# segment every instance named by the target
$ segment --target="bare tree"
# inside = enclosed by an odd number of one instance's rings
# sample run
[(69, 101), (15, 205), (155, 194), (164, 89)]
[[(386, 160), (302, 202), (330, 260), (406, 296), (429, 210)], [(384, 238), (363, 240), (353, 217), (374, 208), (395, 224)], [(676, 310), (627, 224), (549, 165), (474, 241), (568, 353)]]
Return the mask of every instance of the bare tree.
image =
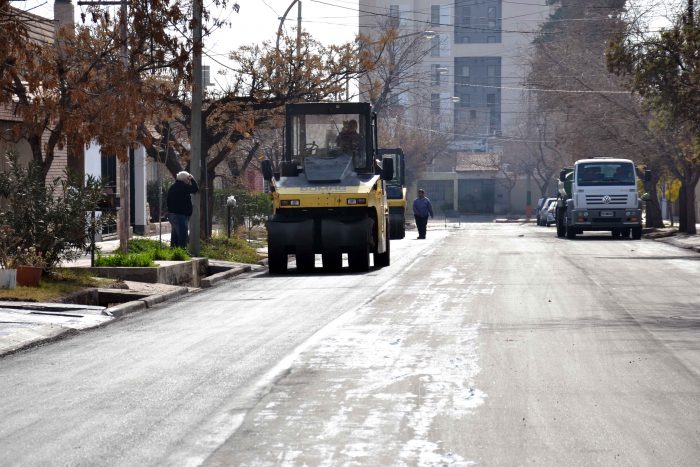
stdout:
[[(541, 35), (535, 43), (535, 52), (532, 58), (528, 84), (536, 92), (535, 105), (530, 119), (538, 122), (541, 143), (533, 147), (533, 160), (543, 163), (545, 150), (551, 151), (562, 167), (580, 158), (600, 156), (628, 158), (660, 174), (664, 169), (663, 157), (665, 144), (649, 130), (650, 119), (643, 109), (642, 100), (628, 92), (628, 80), (608, 72), (605, 55), (607, 41), (626, 26), (619, 16), (625, 3), (615, 0), (587, 0), (579, 2), (563, 2), (556, 14), (557, 19), (582, 18), (590, 21), (557, 21), (545, 23)], [(658, 200), (654, 186), (646, 186), (650, 197), (647, 213), (647, 225), (662, 225)], [(542, 190), (547, 189), (548, 181), (553, 179), (559, 168), (539, 169), (537, 164), (533, 164), (533, 177), (540, 181)], [(541, 137), (543, 130), (547, 137)]]

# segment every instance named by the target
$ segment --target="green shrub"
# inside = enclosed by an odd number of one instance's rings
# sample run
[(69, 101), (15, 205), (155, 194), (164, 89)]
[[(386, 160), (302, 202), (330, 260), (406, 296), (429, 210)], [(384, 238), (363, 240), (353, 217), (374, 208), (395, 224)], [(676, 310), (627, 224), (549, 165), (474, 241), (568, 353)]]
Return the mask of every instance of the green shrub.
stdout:
[(186, 261), (192, 258), (188, 255), (187, 251), (181, 248), (174, 248), (176, 249), (170, 250), (170, 260), (173, 261)]
[(143, 238), (137, 239), (130, 239), (128, 243), (128, 251), (131, 253), (138, 253), (160, 251), (169, 249), (169, 245), (155, 240)]
[(102, 225), (111, 221), (111, 217), (104, 212), (102, 217), (92, 220), (88, 214), (94, 210), (100, 210), (98, 206), (104, 195), (104, 184), (93, 177), (88, 176), (84, 182), (73, 174), (66, 173), (64, 177), (55, 179), (51, 182), (46, 182), (41, 165), (33, 161), (26, 165), (20, 163), (16, 155), (12, 153), (5, 153), (9, 165), (9, 171), (0, 171), (0, 226), (4, 227), (18, 239), (17, 251), (24, 251), (33, 248), (43, 259), (46, 269), (50, 270), (62, 260), (73, 260), (83, 255), (89, 244), (88, 232), (94, 228), (99, 231)]
[(95, 262), (96, 266), (101, 267), (154, 267), (156, 266), (150, 253), (145, 252), (143, 253), (129, 253), (125, 254), (121, 253), (114, 253), (116, 254), (106, 256), (98, 255)]
[[(112, 255), (99, 255), (96, 261), (96, 266), (121, 267), (119, 266), (136, 267), (150, 267), (155, 265), (154, 261), (158, 260), (169, 261), (186, 261), (191, 259), (187, 252), (181, 248), (171, 249), (167, 244), (158, 242), (157, 240), (145, 239), (134, 239), (129, 241), (128, 249), (129, 253), (126, 255), (119, 253)], [(145, 258), (149, 258), (147, 262)]]
[(245, 226), (250, 238), (250, 233), (253, 228), (264, 223), (267, 217), (272, 211), (272, 203), (269, 194), (252, 192), (242, 189), (220, 189), (214, 191), (214, 204), (213, 211), (216, 218), (220, 220), (221, 225), (225, 228), (227, 225), (227, 217), (228, 213), (226, 201), (229, 196), (233, 195), (236, 200), (236, 207), (232, 209), (232, 214), (234, 227)]
[(230, 239), (225, 236), (215, 236), (210, 239), (202, 242), (201, 255), (213, 259), (252, 264), (257, 262), (262, 258), (253, 247), (249, 245), (246, 241), (239, 238), (232, 238)]

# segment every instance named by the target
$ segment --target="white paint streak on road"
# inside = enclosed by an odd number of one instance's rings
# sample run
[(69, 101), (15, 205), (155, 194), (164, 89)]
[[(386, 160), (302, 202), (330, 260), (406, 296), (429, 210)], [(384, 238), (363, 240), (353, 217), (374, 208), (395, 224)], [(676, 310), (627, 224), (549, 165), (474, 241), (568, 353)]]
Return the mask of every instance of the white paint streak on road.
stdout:
[(240, 431), (256, 433), (256, 449), (235, 455), (241, 464), (262, 465), (336, 465), (349, 462), (381, 464), (389, 460), (409, 465), (467, 465), (467, 461), (443, 441), (435, 437), (437, 425), (462, 420), (482, 404), (488, 396), (475, 386), (475, 377), (480, 373), (478, 346), (480, 324), (469, 320), (469, 305), (475, 295), (494, 293), (494, 286), (469, 277), (469, 272), (450, 266), (424, 277), (418, 276), (411, 286), (394, 289), (393, 279), (374, 300), (334, 323), (332, 333), (324, 331), (298, 354), (287, 376), (279, 380), (257, 410), (253, 410)]

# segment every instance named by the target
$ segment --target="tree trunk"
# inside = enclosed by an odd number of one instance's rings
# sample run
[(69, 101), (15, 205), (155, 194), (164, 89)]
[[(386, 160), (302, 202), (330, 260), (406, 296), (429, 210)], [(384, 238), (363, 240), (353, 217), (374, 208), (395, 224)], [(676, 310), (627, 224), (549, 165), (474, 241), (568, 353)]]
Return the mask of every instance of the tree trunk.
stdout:
[(681, 187), (679, 191), (679, 196), (678, 201), (679, 207), (678, 211), (679, 215), (679, 232), (685, 232), (687, 228), (687, 220), (686, 197), (686, 191), (687, 185), (685, 181), (682, 181)]
[(648, 182), (644, 182), (644, 189), (650, 196), (646, 203), (646, 227), (656, 228), (660, 228), (664, 227), (661, 208), (656, 188), (659, 182), (660, 176), (652, 172), (652, 180)]
[(700, 179), (700, 167), (696, 167), (687, 165), (682, 175), (681, 182), (682, 183), (679, 198), (679, 232), (693, 234), (697, 234), (696, 224), (695, 201), (695, 189), (697, 184)]
[(697, 233), (696, 226), (695, 201), (695, 186), (689, 186), (686, 192), (686, 227), (685, 232), (693, 235)]
[[(697, 233), (696, 222), (696, 209), (695, 202), (696, 198), (695, 193), (696, 187), (700, 178), (700, 167), (691, 167), (688, 171), (686, 198), (686, 215), (687, 223), (685, 231), (686, 233), (694, 235)], [(685, 181), (683, 186), (686, 186)]]

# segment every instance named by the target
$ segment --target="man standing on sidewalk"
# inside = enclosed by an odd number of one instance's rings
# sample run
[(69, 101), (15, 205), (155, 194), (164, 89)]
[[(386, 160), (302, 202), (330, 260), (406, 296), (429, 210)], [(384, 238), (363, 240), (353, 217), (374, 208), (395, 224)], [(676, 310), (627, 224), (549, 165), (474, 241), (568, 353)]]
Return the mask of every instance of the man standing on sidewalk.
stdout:
[(198, 192), (198, 186), (192, 175), (185, 171), (180, 171), (176, 177), (176, 181), (170, 188), (167, 195), (168, 218), (171, 225), (171, 248), (179, 247), (187, 250), (188, 242), (188, 228), (189, 220), (192, 214), (193, 207), (190, 195)]
[(418, 189), (418, 196), (413, 203), (413, 211), (415, 220), (419, 235), (417, 239), (425, 239), (428, 219), (433, 217), (433, 209), (430, 200), (425, 195), (425, 191), (422, 189)]

